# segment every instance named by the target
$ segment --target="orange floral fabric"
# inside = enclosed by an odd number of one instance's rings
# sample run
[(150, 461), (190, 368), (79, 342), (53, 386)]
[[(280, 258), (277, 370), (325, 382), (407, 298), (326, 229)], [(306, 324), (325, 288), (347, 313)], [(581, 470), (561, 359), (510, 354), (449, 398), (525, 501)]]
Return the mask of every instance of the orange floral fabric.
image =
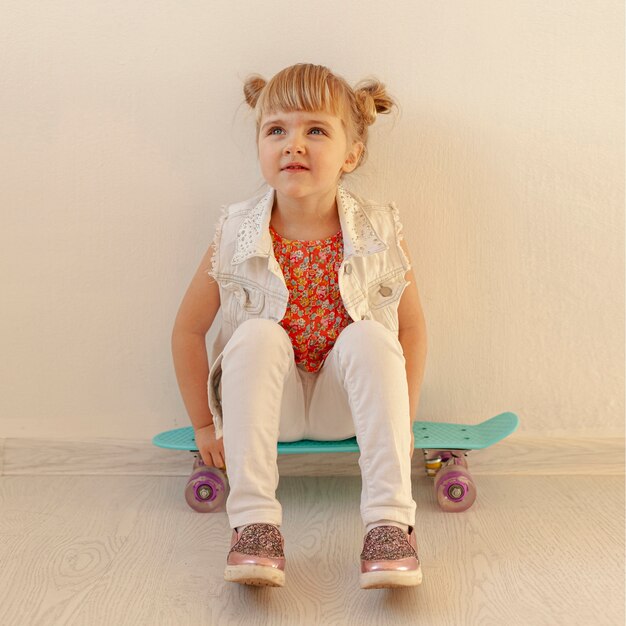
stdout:
[(338, 272), (343, 259), (343, 240), (341, 231), (327, 239), (314, 241), (301, 241), (284, 239), (270, 225), (274, 254), (283, 272), (289, 292), (289, 298), (284, 318), (279, 322), (289, 335), (294, 349), (296, 364), (307, 371), (314, 372), (318, 371), (342, 330), (353, 321), (343, 305), (338, 284)]

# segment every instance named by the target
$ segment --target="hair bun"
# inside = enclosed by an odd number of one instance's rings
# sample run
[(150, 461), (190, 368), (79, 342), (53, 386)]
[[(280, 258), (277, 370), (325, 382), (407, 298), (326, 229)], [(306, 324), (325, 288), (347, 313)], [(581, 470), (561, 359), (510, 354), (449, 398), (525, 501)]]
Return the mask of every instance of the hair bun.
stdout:
[(387, 93), (385, 85), (376, 79), (366, 79), (359, 82), (354, 88), (355, 96), (365, 122), (369, 125), (373, 124), (376, 119), (378, 113), (386, 114), (390, 112), (394, 102)]
[(267, 81), (259, 75), (251, 75), (245, 80), (243, 88), (245, 99), (251, 108), (255, 108), (261, 92), (267, 83)]

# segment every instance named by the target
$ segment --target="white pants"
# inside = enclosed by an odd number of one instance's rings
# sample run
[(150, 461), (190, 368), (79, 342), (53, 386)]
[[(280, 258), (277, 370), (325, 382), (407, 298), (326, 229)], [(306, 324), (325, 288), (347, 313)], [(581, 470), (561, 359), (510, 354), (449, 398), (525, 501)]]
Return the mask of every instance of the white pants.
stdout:
[(359, 464), (362, 476), (361, 515), (364, 526), (382, 519), (414, 526), (416, 505), (412, 497), (411, 483), (409, 398), (404, 355), (397, 336), (376, 320), (364, 320), (351, 323), (340, 334), (319, 372), (308, 372), (297, 368), (290, 337), (278, 323), (265, 319), (251, 319), (239, 325), (223, 350), (221, 388), (224, 452), (230, 487), (226, 508), (231, 528), (259, 521), (279, 525), (282, 521), (282, 508), (275, 495), (279, 479), (277, 464), (277, 443), (302, 439), (325, 440), (341, 440), (356, 435), (360, 451)]

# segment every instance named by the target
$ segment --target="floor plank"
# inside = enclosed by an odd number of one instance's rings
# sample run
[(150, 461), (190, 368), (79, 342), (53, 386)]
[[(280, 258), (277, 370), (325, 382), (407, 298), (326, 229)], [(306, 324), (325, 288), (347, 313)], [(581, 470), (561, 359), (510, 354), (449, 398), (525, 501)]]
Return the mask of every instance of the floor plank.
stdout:
[(250, 625), (368, 624), (487, 625), (542, 625), (624, 624), (624, 495), (622, 476), (481, 476), (478, 480), (479, 498), (469, 512), (445, 515), (435, 504), (431, 480), (421, 475), (414, 477), (414, 496), (418, 505), (416, 524), (425, 582), (418, 588), (406, 590), (361, 590), (358, 586), (358, 563), (363, 531), (359, 513), (360, 481), (359, 476), (281, 477), (277, 496), (282, 504), (287, 563), (287, 586), (282, 589), (252, 588), (223, 581), (223, 571), (230, 535), (226, 514), (198, 514), (188, 509), (183, 496), (185, 477), (51, 475), (0, 477), (0, 587), (5, 592), (0, 608), (0, 624), (183, 624)]

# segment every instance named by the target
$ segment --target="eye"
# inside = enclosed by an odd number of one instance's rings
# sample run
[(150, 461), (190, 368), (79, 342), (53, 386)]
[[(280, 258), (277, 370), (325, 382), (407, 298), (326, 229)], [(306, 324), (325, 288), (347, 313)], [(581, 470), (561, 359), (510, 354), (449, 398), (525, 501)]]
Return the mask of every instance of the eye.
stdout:
[(311, 132), (315, 131), (319, 131), (321, 135), (322, 134), (326, 134), (324, 130), (318, 127), (315, 127), (311, 129)]
[(276, 130), (282, 131), (282, 128), (274, 126), (269, 129), (267, 134), (270, 135), (272, 135), (277, 134), (273, 132)]

